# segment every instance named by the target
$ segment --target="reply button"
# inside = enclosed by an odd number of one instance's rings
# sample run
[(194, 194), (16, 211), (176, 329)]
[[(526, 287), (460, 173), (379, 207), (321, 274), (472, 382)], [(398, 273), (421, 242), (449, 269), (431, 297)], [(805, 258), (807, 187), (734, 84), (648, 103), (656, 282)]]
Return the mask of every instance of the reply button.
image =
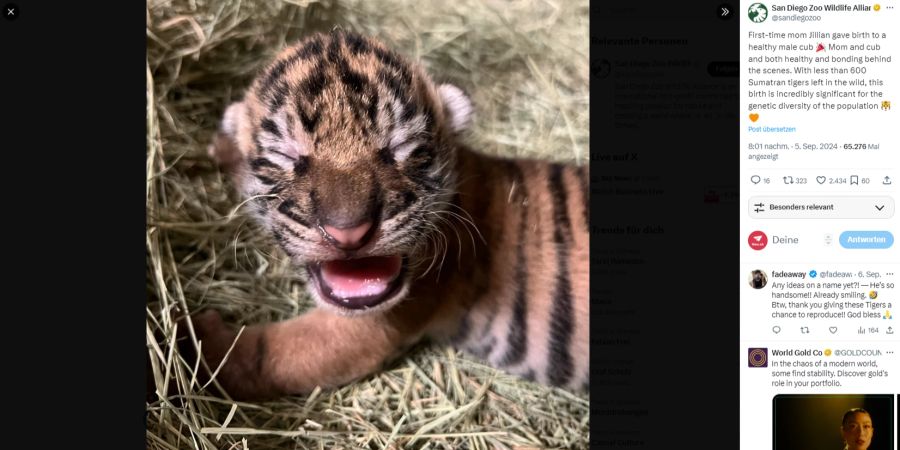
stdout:
[(840, 236), (840, 243), (842, 247), (850, 249), (885, 249), (892, 246), (894, 239), (892, 234), (887, 231), (843, 231)]

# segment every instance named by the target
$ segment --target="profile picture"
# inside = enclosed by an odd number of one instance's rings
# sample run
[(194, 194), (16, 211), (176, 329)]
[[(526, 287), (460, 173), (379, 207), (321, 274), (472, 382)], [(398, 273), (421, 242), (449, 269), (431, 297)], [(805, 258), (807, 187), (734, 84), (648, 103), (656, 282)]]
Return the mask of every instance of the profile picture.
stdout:
[(764, 288), (767, 284), (767, 275), (765, 271), (759, 269), (751, 271), (748, 282), (750, 286), (755, 289), (760, 289)]
[(748, 9), (748, 17), (752, 22), (757, 23), (762, 23), (767, 19), (768, 15), (768, 9), (765, 4), (759, 3), (752, 3)]
[(748, 366), (752, 368), (763, 368), (768, 367), (768, 353), (767, 348), (748, 348)]
[(894, 426), (895, 420), (894, 396), (890, 394), (853, 395), (849, 394), (791, 394), (774, 396), (773, 405), (773, 450), (791, 449), (886, 450), (895, 448)]
[(594, 61), (591, 66), (591, 70), (594, 75), (599, 78), (604, 79), (608, 77), (611, 71), (611, 64), (609, 60), (605, 59), (600, 59)]

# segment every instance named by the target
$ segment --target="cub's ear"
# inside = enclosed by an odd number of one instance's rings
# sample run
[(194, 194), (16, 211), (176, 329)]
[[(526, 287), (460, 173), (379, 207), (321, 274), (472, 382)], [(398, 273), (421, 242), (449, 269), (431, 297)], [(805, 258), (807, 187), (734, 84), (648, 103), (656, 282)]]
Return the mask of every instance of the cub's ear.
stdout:
[(457, 133), (461, 132), (469, 128), (473, 112), (473, 107), (471, 102), (467, 95), (459, 88), (450, 84), (443, 84), (438, 87), (438, 91), (443, 105), (444, 111), (448, 118), (451, 129)]
[(212, 142), (208, 148), (208, 153), (217, 163), (225, 168), (233, 168), (239, 163), (244, 160), (246, 156), (240, 150), (237, 140), (237, 133), (240, 126), (245, 119), (246, 111), (246, 107), (243, 102), (236, 102), (229, 105), (224, 114), (219, 129), (214, 136)]

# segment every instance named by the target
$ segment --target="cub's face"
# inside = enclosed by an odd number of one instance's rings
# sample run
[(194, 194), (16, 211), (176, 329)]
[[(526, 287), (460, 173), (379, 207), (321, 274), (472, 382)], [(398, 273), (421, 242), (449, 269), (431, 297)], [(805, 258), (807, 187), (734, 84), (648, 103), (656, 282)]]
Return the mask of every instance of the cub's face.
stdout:
[(431, 263), (436, 255), (425, 252), (428, 243), (436, 238), (436, 225), (441, 222), (455, 188), (453, 136), (467, 126), (472, 106), (460, 90), (447, 84), (436, 87), (424, 72), (378, 42), (349, 33), (337, 32), (327, 35), (315, 35), (283, 51), (271, 65), (259, 75), (243, 100), (228, 107), (211, 151), (218, 160), (233, 169), (242, 191), (254, 200), (259, 217), (291, 259), (309, 274), (308, 290), (320, 305), (348, 314), (389, 308), (407, 295), (411, 279)]

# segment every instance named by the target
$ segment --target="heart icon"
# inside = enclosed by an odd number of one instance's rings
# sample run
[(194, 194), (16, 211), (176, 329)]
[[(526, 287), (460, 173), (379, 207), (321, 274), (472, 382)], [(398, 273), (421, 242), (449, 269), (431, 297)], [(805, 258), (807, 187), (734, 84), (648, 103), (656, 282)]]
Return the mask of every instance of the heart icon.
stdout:
[(824, 184), (825, 180), (826, 182), (826, 177), (824, 176), (817, 176), (817, 178), (816, 179), (819, 184)]
[(780, 333), (781, 329), (781, 327), (776, 325), (777, 326), (773, 326), (772, 331), (776, 334)]
[(829, 331), (833, 334), (835, 334), (837, 331), (837, 327), (832, 326), (832, 327), (829, 328)]
[(752, 122), (756, 122), (759, 118), (759, 114), (755, 113), (753, 113), (749, 115), (749, 117)]

